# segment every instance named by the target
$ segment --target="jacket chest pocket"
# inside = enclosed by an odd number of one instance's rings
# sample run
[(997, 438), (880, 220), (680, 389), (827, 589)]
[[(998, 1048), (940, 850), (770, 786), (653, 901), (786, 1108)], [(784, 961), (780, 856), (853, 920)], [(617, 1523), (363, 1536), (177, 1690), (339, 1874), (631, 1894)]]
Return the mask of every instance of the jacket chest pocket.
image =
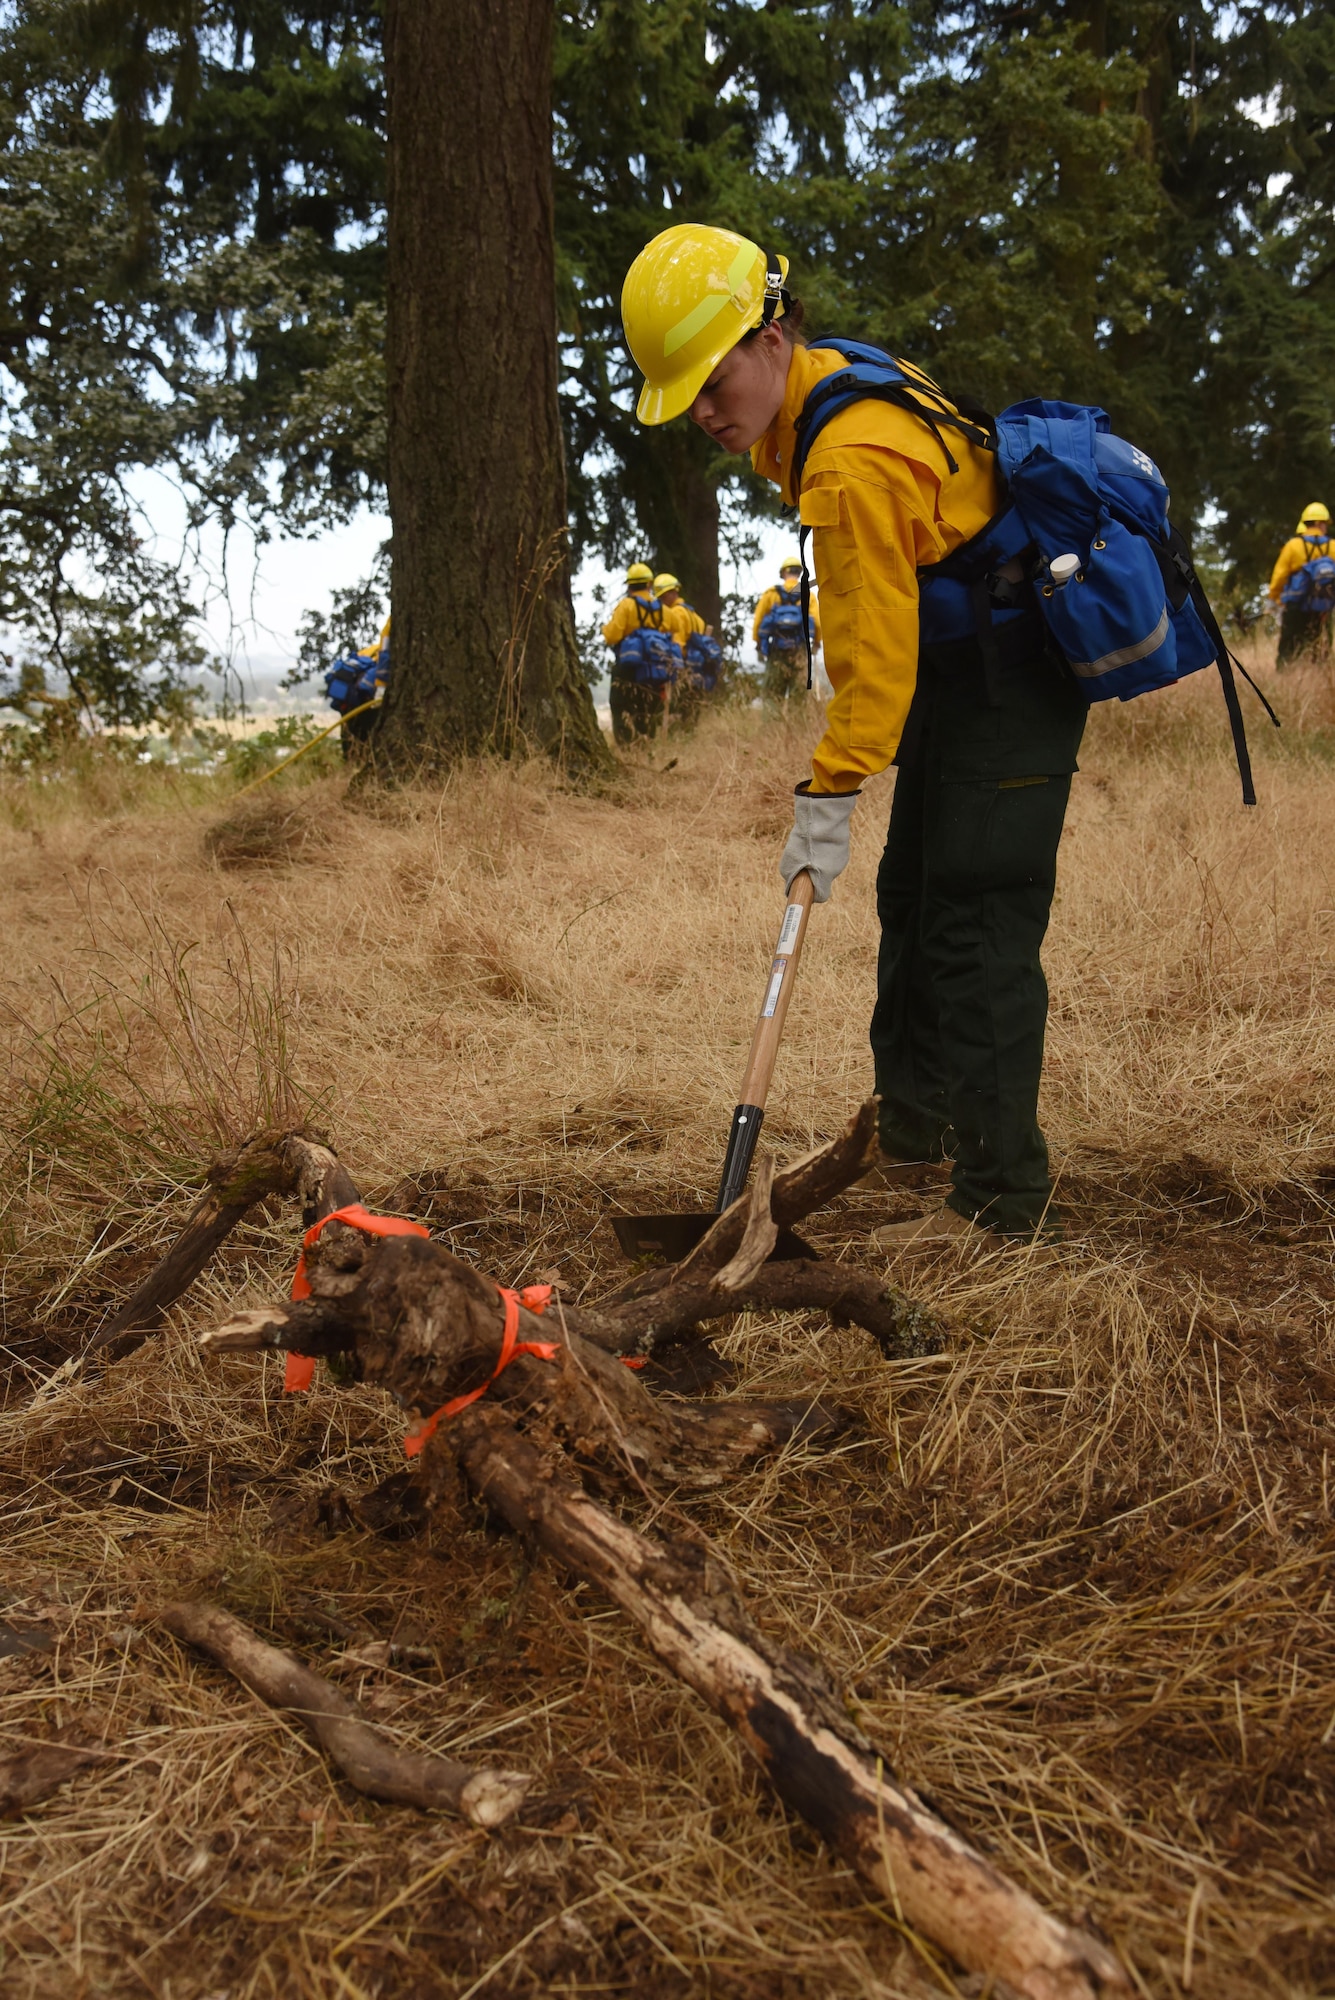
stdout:
[(802, 525), (814, 530), (816, 580), (822, 592), (841, 595), (858, 588), (862, 582), (861, 564), (845, 494), (841, 488), (834, 486), (817, 486), (803, 492), (800, 497), (799, 516)]

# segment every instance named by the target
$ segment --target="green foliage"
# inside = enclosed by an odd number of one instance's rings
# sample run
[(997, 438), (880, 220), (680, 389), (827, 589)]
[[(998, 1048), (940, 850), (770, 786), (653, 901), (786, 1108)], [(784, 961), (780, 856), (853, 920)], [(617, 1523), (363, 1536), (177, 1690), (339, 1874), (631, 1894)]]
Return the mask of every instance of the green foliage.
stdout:
[[(674, 220), (725, 222), (788, 251), (813, 327), (882, 340), (993, 405), (1034, 393), (1097, 401), (1165, 466), (1179, 519), (1204, 524), (1241, 603), (1304, 503), (1335, 488), (1330, 395), (1335, 348), (1335, 19), (1309, 0), (1243, 0), (1225, 10), (1126, 0), (1000, 6), (996, 0), (557, 0), (555, 168), (564, 398), (576, 552), (701, 551), (715, 532), (741, 537), (774, 496), (684, 421), (647, 434), (632, 419), (634, 377), (620, 334), (623, 272), (648, 237)], [(144, 531), (144, 478), (162, 473), (182, 496), (190, 536), (208, 521), (310, 530), (384, 494), (384, 104), (378, 0), (15, 0), (0, 18), (0, 616), (24, 658), (89, 719), (131, 726), (184, 714), (201, 654), (191, 567), (162, 560)], [(345, 590), (303, 629), (301, 679), (373, 631), (384, 576)]]
[[(673, 222), (701, 221), (733, 227), (786, 248), (793, 242), (791, 219), (811, 185), (835, 188), (842, 203), (853, 185), (848, 149), (853, 122), (876, 93), (890, 88), (908, 63), (909, 13), (885, 0), (817, 0), (764, 8), (739, 0), (561, 0), (557, 12), (555, 163), (558, 271), (573, 530), (577, 550), (594, 547), (613, 565), (642, 544), (678, 561), (702, 482), (736, 487), (750, 511), (773, 511), (771, 491), (685, 421), (648, 433), (633, 420), (636, 379), (622, 340), (619, 301), (625, 271), (645, 242)], [(832, 214), (812, 230), (817, 270), (826, 268)]]
[(165, 474), (184, 502), (188, 539), (206, 523), (305, 526), (345, 515), (384, 480), (383, 257), (377, 238), (383, 147), (375, 8), (329, 8), (318, 18), (279, 6), (236, 8), (206, 0), (24, 0), (0, 21), (0, 620), (20, 633), (28, 660), (67, 684), (87, 719), (133, 726), (178, 715), (203, 652), (194, 636), (199, 611), (189, 565), (161, 560), (148, 538), (141, 504), (145, 474)]
[[(242, 783), (251, 782), (323, 735), (328, 726), (327, 720), (317, 720), (309, 713), (280, 717), (272, 727), (228, 742), (222, 756), (223, 769)], [(301, 759), (296, 771), (309, 778), (329, 774), (341, 768), (341, 753), (338, 732), (322, 736), (324, 740)]]

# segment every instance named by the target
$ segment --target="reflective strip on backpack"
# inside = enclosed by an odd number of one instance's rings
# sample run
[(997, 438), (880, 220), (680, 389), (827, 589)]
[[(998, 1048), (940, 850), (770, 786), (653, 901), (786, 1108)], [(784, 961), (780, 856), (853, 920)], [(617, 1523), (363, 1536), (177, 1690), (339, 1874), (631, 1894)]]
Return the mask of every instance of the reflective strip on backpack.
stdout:
[(1132, 664), (1157, 650), (1168, 636), (1170, 622), (1167, 604), (1157, 624), (1147, 637), (1131, 646), (1115, 650), (1093, 662), (1067, 661), (1074, 673), (1082, 678), (1094, 678), (1122, 666)]

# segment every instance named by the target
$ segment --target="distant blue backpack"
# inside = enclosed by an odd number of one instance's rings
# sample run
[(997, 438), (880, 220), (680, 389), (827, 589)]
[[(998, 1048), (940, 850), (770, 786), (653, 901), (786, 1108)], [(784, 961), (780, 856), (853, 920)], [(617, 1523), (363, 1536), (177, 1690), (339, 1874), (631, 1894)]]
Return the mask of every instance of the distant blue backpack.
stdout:
[(363, 653), (350, 653), (339, 657), (325, 673), (325, 690), (327, 699), (339, 714), (347, 714), (375, 699), (377, 683), (383, 680), (387, 669), (377, 654), (369, 658)]
[(717, 684), (723, 657), (721, 643), (709, 632), (693, 632), (688, 637), (684, 651), (684, 662), (696, 685), (705, 693), (713, 692)]
[(807, 643), (806, 635), (809, 618), (809, 604), (804, 608), (801, 591), (788, 592), (781, 584), (778, 588), (779, 600), (762, 618), (758, 636), (758, 648), (762, 657), (768, 658), (771, 650), (795, 653)]
[(1320, 550), (1290, 575), (1282, 590), (1281, 603), (1285, 608), (1293, 608), (1323, 616), (1335, 609), (1335, 560), (1328, 554), (1332, 544), (1330, 539), (1303, 536), (1304, 542), (1315, 551)]
[(661, 607), (657, 599), (635, 597), (639, 625), (619, 643), (617, 650), (617, 668), (641, 685), (659, 687), (673, 683), (684, 666), (682, 650), (677, 641), (663, 629)]
[(391, 663), (391, 643), (388, 625), (378, 644), (345, 654), (336, 659), (325, 675), (326, 698), (339, 714), (346, 714), (375, 700), (378, 688), (388, 679)]
[[(930, 646), (976, 637), (990, 684), (1000, 666), (997, 631), (1038, 609), (1058, 650), (1089, 700), (1129, 700), (1215, 663), (1220, 674), (1246, 804), (1256, 801), (1233, 665), (1254, 685), (1228, 650), (1181, 535), (1167, 520), (1168, 487), (1147, 454), (1113, 434), (1102, 409), (1036, 399), (1013, 405), (994, 418), (972, 402), (951, 403), (927, 377), (905, 368), (882, 349), (833, 339), (813, 346), (838, 352), (849, 364), (823, 379), (809, 396), (798, 421), (794, 484), (799, 485), (807, 457), (819, 432), (837, 412), (866, 397), (889, 401), (923, 420), (941, 445), (951, 472), (959, 470), (941, 432), (952, 428), (975, 446), (995, 452), (1004, 506), (978, 534), (942, 561), (919, 570), (922, 644)], [(803, 567), (803, 613), (809, 606), (809, 580)], [(1260, 695), (1272, 722), (1279, 720)]]

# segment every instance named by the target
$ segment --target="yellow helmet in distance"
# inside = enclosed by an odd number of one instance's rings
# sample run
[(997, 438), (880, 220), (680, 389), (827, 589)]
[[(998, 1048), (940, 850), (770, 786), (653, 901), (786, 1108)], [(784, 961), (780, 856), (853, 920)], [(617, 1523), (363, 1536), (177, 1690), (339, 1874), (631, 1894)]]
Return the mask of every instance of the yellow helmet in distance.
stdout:
[(643, 562), (637, 562), (629, 565), (626, 572), (626, 583), (629, 588), (638, 585), (652, 585), (653, 575), (651, 568)]
[(792, 556), (783, 560), (778, 568), (780, 576), (793, 572), (800, 572), (802, 567), (800, 557)]
[(678, 224), (656, 235), (634, 261), (624, 281), (621, 306), (627, 344), (645, 379), (637, 404), (637, 418), (646, 425), (662, 424), (687, 411), (717, 363), (752, 329), (782, 315), (789, 302), (784, 286), (789, 261), (735, 232), (700, 224)]
[(1300, 527), (1304, 527), (1320, 522), (1330, 522), (1331, 516), (1329, 508), (1322, 503), (1313, 503), (1305, 508), (1300, 518)]
[(656, 594), (661, 595), (669, 591), (680, 590), (679, 580), (673, 575), (665, 572), (653, 578), (653, 588)]

